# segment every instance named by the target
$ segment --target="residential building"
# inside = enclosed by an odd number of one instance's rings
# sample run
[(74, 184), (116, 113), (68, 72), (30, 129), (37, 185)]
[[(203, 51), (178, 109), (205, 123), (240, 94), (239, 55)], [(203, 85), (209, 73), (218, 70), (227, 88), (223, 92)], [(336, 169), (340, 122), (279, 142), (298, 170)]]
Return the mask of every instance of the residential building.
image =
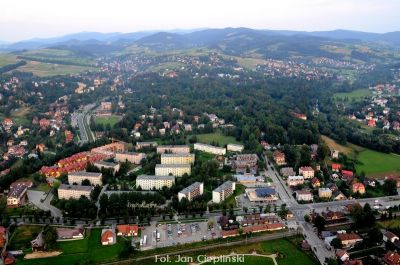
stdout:
[(399, 240), (399, 237), (393, 233), (389, 231), (385, 231), (383, 234), (383, 240), (384, 242), (388, 242), (388, 241), (392, 243), (393, 243), (398, 240)]
[(114, 174), (118, 172), (120, 168), (120, 165), (115, 163), (103, 161), (97, 161), (99, 162), (95, 162), (94, 165), (95, 166), (100, 169), (104, 168), (107, 169), (111, 169), (113, 173)]
[(320, 181), (317, 177), (313, 177), (311, 180), (311, 184), (313, 188), (317, 188), (321, 186), (321, 182)]
[(264, 182), (264, 178), (260, 176), (255, 176), (252, 174), (244, 175), (236, 174), (238, 175), (234, 175), (234, 177), (238, 183), (245, 185), (253, 185), (258, 184), (262, 182)]
[(273, 154), (273, 156), (275, 163), (279, 166), (285, 165), (286, 164), (285, 155), (284, 153), (278, 150), (276, 150)]
[(347, 252), (347, 251), (341, 249), (337, 249), (339, 250), (336, 250), (336, 254), (337, 258), (338, 258), (343, 262), (347, 261), (348, 259), (349, 261), (349, 257), (350, 257), (348, 253)]
[(139, 165), (140, 164), (142, 160), (146, 158), (146, 154), (145, 153), (127, 152), (117, 152), (115, 155), (115, 160), (118, 162), (125, 162), (127, 161), (133, 164)]
[(243, 145), (235, 144), (228, 144), (227, 147), (227, 151), (236, 152), (242, 152), (244, 150), (244, 146)]
[(332, 190), (331, 190), (328, 188), (319, 188), (318, 191), (318, 196), (321, 198), (331, 198), (332, 194)]
[(157, 147), (158, 143), (157, 145), (157, 142), (152, 141), (150, 142), (137, 142), (136, 145), (136, 149), (139, 150), (143, 148), (152, 147)]
[(115, 233), (113, 229), (102, 229), (101, 240), (101, 244), (104, 245), (112, 245), (116, 243), (116, 237)]
[(175, 182), (175, 177), (166, 175), (166, 176), (143, 175), (142, 175), (141, 175), (137, 177), (136, 182), (136, 187), (140, 186), (142, 190), (152, 190), (154, 189), (159, 190), (163, 188), (164, 186), (168, 188), (172, 187), (172, 186)]
[(90, 199), (90, 195), (93, 188), (92, 186), (88, 186), (72, 185), (61, 184), (59, 188), (58, 189), (58, 198), (61, 199), (78, 199), (82, 196), (84, 196)]
[(172, 175), (180, 177), (185, 174), (191, 175), (191, 165), (189, 164), (157, 164), (155, 168), (155, 175), (158, 176)]
[(232, 168), (238, 173), (243, 173), (250, 172), (254, 174), (256, 173), (258, 166), (258, 158), (257, 154), (242, 154), (234, 156), (232, 163)]
[(299, 170), (299, 175), (301, 175), (305, 178), (303, 179), (310, 179), (314, 177), (314, 173), (315, 173), (313, 169), (314, 168), (308, 167), (300, 167)]
[(7, 233), (6, 229), (2, 226), (0, 226), (0, 248), (3, 248), (5, 244), (7, 235), (6, 233)]
[(294, 176), (296, 174), (293, 168), (291, 167), (283, 167), (280, 171), (280, 172), (283, 177)]
[(341, 242), (343, 247), (346, 248), (351, 247), (360, 242), (364, 240), (357, 234), (353, 233), (344, 233), (342, 234), (338, 234), (337, 237)]
[(24, 204), (28, 188), (32, 187), (32, 182), (30, 181), (16, 181), (10, 185), (10, 189), (8, 194), (7, 195), (7, 206), (10, 207), (19, 207), (23, 205)]
[(296, 200), (299, 201), (311, 201), (313, 200), (313, 196), (311, 192), (308, 190), (298, 190), (295, 192), (296, 196)]
[(96, 185), (102, 185), (102, 173), (98, 172), (93, 172), (79, 171), (77, 172), (72, 172), (68, 174), (68, 183), (71, 184), (78, 183), (76, 184), (81, 185), (83, 180), (87, 179), (88, 180), (89, 180), (91, 185), (95, 186)]
[(400, 265), (400, 254), (396, 253), (398, 252), (389, 251), (384, 255), (383, 260), (387, 265)]
[(304, 184), (304, 177), (302, 176), (290, 176), (287, 178), (287, 182), (288, 186), (295, 186)]
[(195, 160), (195, 156), (194, 154), (186, 153), (162, 153), (161, 156), (161, 164), (194, 164)]
[(332, 171), (337, 172), (339, 172), (341, 168), (341, 165), (336, 163), (332, 163), (331, 167), (332, 169)]
[(118, 225), (116, 226), (117, 232), (117, 236), (138, 236), (138, 233), (139, 229), (138, 225), (131, 225), (127, 224), (129, 225)]
[(265, 187), (261, 188), (251, 189), (246, 189), (246, 194), (248, 198), (251, 202), (273, 202), (278, 200), (279, 198), (277, 193), (275, 189), (271, 187)]
[(188, 201), (190, 201), (195, 198), (200, 196), (203, 194), (204, 184), (205, 183), (196, 182), (178, 192), (178, 199), (180, 202), (183, 198), (187, 198)]
[(352, 192), (355, 193), (364, 194), (365, 192), (365, 188), (364, 184), (360, 183), (353, 183), (352, 186)]
[(63, 240), (78, 239), (83, 239), (85, 231), (83, 227), (70, 228), (60, 227), (56, 227), (58, 238), (59, 241)]
[(162, 146), (158, 146), (157, 149), (157, 153), (161, 154), (165, 153), (182, 154), (186, 154), (190, 153), (190, 147), (186, 145), (164, 145)]
[(231, 195), (233, 194), (236, 187), (235, 182), (230, 181), (227, 181), (212, 191), (212, 202), (215, 203), (220, 203), (222, 202)]
[(226, 149), (224, 148), (214, 146), (206, 144), (200, 143), (195, 143), (194, 146), (194, 150), (202, 151), (205, 152), (210, 153), (216, 155), (225, 155), (226, 153)]

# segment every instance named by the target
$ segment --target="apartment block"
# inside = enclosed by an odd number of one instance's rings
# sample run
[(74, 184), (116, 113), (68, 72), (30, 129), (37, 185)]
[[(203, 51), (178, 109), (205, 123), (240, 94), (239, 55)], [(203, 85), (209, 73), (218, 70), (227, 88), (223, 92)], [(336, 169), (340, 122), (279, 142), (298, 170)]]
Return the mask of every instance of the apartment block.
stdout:
[(164, 186), (168, 188), (172, 187), (172, 186), (175, 182), (175, 177), (166, 175), (164, 176), (144, 175), (139, 175), (136, 180), (136, 187), (140, 186), (142, 190), (150, 190), (154, 189), (159, 190), (163, 188)]
[(227, 181), (212, 191), (212, 199), (213, 203), (220, 203), (222, 202), (231, 195), (232, 195), (235, 189), (235, 182), (229, 181)]
[(158, 176), (172, 175), (175, 176), (180, 177), (186, 173), (186, 174), (190, 175), (191, 173), (191, 165), (189, 164), (157, 164), (155, 168), (155, 175)]
[(81, 185), (83, 180), (87, 179), (90, 181), (91, 185), (102, 185), (102, 173), (92, 172), (78, 171), (80, 172), (73, 172), (68, 174), (68, 183), (71, 184), (76, 183), (79, 185)]
[(205, 183), (196, 182), (185, 188), (178, 193), (178, 200), (180, 201), (184, 198), (186, 198), (190, 201), (195, 198), (202, 195), (203, 194), (204, 184)]
[(115, 156), (115, 160), (118, 162), (125, 162), (127, 161), (133, 164), (140, 164), (142, 160), (146, 158), (146, 154), (142, 153), (132, 152), (117, 152)]
[(224, 148), (214, 146), (206, 144), (199, 143), (195, 143), (194, 146), (194, 150), (202, 151), (205, 152), (217, 155), (225, 155), (226, 153), (226, 149)]
[(193, 154), (182, 154), (180, 153), (176, 154), (162, 153), (161, 156), (161, 164), (194, 164), (195, 160), (195, 155)]
[(61, 199), (78, 199), (82, 196), (84, 196), (88, 198), (90, 198), (90, 194), (93, 188), (92, 186), (88, 186), (72, 185), (61, 184), (59, 188), (58, 189), (58, 198)]
[(158, 146), (157, 149), (157, 153), (161, 154), (165, 153), (182, 154), (186, 154), (190, 153), (190, 147), (186, 145), (165, 145), (163, 146)]
[(236, 152), (242, 152), (244, 150), (244, 146), (243, 145), (235, 144), (228, 144), (227, 147), (227, 151)]

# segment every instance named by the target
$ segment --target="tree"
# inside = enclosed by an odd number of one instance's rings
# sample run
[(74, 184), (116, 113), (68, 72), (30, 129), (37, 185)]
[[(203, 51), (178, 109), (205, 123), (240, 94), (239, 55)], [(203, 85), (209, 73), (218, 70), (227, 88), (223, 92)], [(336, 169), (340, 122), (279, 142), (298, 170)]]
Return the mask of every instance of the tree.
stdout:
[(325, 218), (324, 218), (320, 215), (319, 214), (315, 217), (314, 222), (314, 224), (317, 229), (319, 234), (324, 230), (325, 226)]
[(387, 179), (384, 181), (383, 188), (383, 189), (386, 195), (390, 196), (393, 195), (397, 195), (397, 185), (396, 180), (392, 179)]
[(369, 240), (367, 242), (372, 245), (381, 243), (383, 239), (383, 235), (381, 231), (376, 227), (374, 227), (368, 231), (368, 238)]
[(342, 247), (342, 243), (340, 239), (338, 238), (334, 238), (331, 242), (331, 246), (336, 249), (341, 249)]
[(90, 180), (86, 179), (84, 179), (81, 184), (83, 186), (90, 186), (91, 185)]
[(54, 227), (47, 225), (43, 228), (43, 232), (44, 248), (47, 250), (53, 250), (56, 248), (58, 235), (56, 230)]
[(310, 217), (307, 213), (304, 217), (305, 222), (310, 222), (311, 218)]

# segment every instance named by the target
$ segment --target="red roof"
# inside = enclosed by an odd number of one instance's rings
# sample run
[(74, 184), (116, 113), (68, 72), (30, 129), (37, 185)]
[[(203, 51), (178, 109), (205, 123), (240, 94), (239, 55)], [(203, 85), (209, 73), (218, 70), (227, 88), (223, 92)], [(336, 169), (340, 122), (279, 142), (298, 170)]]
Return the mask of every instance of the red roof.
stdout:
[(400, 263), (400, 255), (398, 253), (390, 251), (389, 251), (385, 254), (384, 259), (385, 263), (389, 264), (390, 265), (399, 265)]
[(341, 172), (343, 176), (347, 176), (352, 177), (354, 176), (354, 173), (351, 171), (346, 170), (342, 170)]
[(109, 230), (105, 231), (101, 236), (101, 242), (109, 242), (109, 238), (112, 238), (113, 237), (113, 233)]
[(341, 164), (339, 164), (333, 163), (332, 166), (332, 170), (337, 170), (341, 169)]
[(139, 230), (137, 225), (117, 225), (117, 229), (118, 233), (127, 234), (132, 234), (136, 235), (138, 234), (138, 230)]

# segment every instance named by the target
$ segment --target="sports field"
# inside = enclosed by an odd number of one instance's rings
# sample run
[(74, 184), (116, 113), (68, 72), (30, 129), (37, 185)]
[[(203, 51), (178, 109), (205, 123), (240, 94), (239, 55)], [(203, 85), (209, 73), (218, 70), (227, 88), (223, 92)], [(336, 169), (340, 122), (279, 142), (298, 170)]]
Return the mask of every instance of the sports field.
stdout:
[(120, 116), (112, 115), (110, 116), (100, 116), (95, 118), (95, 122), (98, 124), (103, 124), (104, 126), (108, 124), (112, 127), (121, 120), (121, 118)]
[(229, 144), (240, 144), (234, 137), (230, 136), (223, 135), (221, 132), (216, 132), (214, 133), (200, 134), (196, 135), (197, 139), (198, 142), (202, 143), (211, 144), (212, 142), (217, 143), (222, 147), (223, 146)]

